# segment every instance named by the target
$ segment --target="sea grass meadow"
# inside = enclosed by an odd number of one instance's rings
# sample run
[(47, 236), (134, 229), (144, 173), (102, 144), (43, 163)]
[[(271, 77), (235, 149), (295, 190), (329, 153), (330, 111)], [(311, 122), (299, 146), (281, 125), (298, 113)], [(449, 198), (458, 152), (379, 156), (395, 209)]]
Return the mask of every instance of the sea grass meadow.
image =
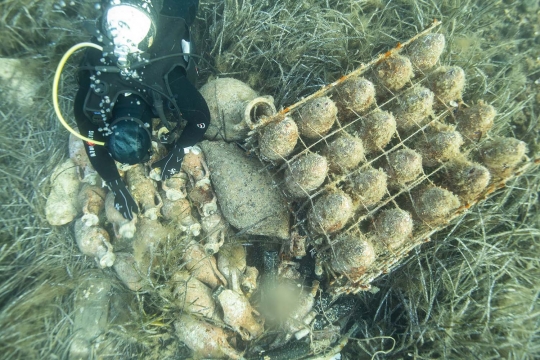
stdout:
[[(72, 226), (51, 227), (45, 219), (44, 206), (50, 190), (51, 170), (67, 156), (68, 134), (57, 121), (51, 99), (51, 84), (58, 61), (69, 46), (89, 39), (82, 22), (99, 17), (94, 1), (5, 0), (0, 3), (0, 54), (4, 65), (20, 59), (14, 71), (2, 70), (0, 93), (0, 203), (3, 209), (0, 218), (0, 357), (7, 359), (67, 359), (73, 335), (74, 300), (79, 285), (105, 271), (111, 281), (111, 299), (105, 345), (107, 358), (138, 359), (189, 359), (190, 351), (176, 339), (172, 325), (177, 313), (158, 292), (133, 293), (127, 290), (110, 270), (98, 270), (94, 260), (81, 255), (74, 239)], [(427, 1), (280, 0), (270, 1), (201, 1), (193, 31), (196, 39), (201, 86), (211, 78), (227, 76), (244, 81), (261, 94), (274, 96), (277, 109), (288, 106), (425, 29), (436, 19), (443, 22), (435, 31), (445, 35), (447, 44), (440, 63), (462, 66), (467, 76), (464, 100), (484, 100), (498, 110), (491, 136), (512, 136), (527, 143), (529, 159), (538, 159), (540, 123), (540, 1), (459, 0)], [(349, 295), (353, 310), (347, 324), (356, 326), (341, 354), (343, 359), (534, 359), (540, 357), (540, 257), (539, 170), (534, 165), (484, 201), (475, 206), (410, 254), (398, 268), (374, 281), (372, 291)], [(76, 68), (80, 54), (69, 61), (62, 78), (60, 103), (64, 114), (71, 114), (76, 87)], [(294, 351), (284, 351), (281, 358), (295, 358)]]

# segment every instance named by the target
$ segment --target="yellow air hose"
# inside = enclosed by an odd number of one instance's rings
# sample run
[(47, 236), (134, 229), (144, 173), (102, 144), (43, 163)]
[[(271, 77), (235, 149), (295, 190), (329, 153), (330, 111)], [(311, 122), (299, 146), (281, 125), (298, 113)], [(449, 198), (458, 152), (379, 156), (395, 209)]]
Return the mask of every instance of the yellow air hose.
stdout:
[(102, 47), (96, 44), (88, 42), (84, 42), (75, 45), (68, 50), (64, 55), (60, 61), (57, 67), (53, 83), (52, 95), (54, 108), (57, 116), (61, 124), (70, 132), (77, 137), (85, 141), (98, 145), (104, 146), (106, 144), (103, 142), (97, 141), (83, 136), (77, 132), (71, 127), (67, 123), (62, 114), (60, 110), (58, 99), (58, 90), (61, 74), (65, 65), (70, 56), (76, 51), (82, 48), (87, 47), (91, 47), (101, 51), (103, 51)]

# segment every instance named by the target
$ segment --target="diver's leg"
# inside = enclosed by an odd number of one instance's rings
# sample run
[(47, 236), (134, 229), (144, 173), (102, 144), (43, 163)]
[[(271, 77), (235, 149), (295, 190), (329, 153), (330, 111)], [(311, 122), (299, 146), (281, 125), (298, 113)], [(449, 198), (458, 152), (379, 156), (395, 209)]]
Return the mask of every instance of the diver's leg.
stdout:
[(198, 0), (164, 0), (162, 9), (160, 13), (167, 16), (178, 17), (182, 17), (186, 22), (189, 28), (195, 19), (198, 8), (199, 2)]

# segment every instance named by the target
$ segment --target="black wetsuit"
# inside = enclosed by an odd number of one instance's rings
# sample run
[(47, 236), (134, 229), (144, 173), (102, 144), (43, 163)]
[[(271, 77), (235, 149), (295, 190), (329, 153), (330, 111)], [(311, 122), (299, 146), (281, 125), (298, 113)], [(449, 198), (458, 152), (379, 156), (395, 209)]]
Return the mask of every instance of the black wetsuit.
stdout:
[[(194, 60), (180, 55), (164, 62), (169, 68), (158, 68), (158, 62), (150, 64), (138, 71), (152, 73), (156, 68), (165, 70), (161, 75), (165, 78), (165, 84), (169, 89), (163, 91), (174, 98), (182, 117), (187, 123), (182, 133), (170, 149), (169, 155), (154, 164), (162, 168), (162, 179), (167, 178), (179, 170), (183, 156), (183, 149), (194, 145), (201, 140), (208, 127), (210, 120), (210, 113), (205, 100), (192, 83), (195, 76)], [(156, 38), (148, 52), (151, 56), (150, 60), (172, 54), (182, 53), (182, 39), (190, 42), (189, 27), (193, 21), (198, 7), (198, 1), (189, 0), (185, 1), (164, 0), (160, 15)], [(132, 219), (132, 212), (137, 212), (136, 205), (121, 179), (114, 161), (106, 147), (83, 142), (92, 165), (98, 173), (108, 184), (115, 193), (116, 205), (127, 219)], [(98, 72), (89, 70), (81, 70), (79, 74), (79, 89), (75, 99), (74, 112), (80, 133), (84, 136), (94, 140), (106, 142), (108, 138), (103, 131), (104, 121), (84, 108), (85, 102), (91, 94), (90, 86), (92, 82), (91, 77), (95, 77)], [(103, 64), (101, 51), (91, 48), (86, 51), (82, 66), (99, 66), (113, 63), (109, 61)], [(178, 113), (164, 105), (165, 112)], [(113, 119), (115, 112), (114, 106), (112, 110), (113, 117), (106, 120), (109, 124)], [(131, 112), (138, 112), (139, 108), (135, 105)], [(110, 76), (121, 76), (118, 74), (106, 74)], [(148, 111), (146, 106), (142, 111)], [(148, 105), (153, 106), (150, 100)]]

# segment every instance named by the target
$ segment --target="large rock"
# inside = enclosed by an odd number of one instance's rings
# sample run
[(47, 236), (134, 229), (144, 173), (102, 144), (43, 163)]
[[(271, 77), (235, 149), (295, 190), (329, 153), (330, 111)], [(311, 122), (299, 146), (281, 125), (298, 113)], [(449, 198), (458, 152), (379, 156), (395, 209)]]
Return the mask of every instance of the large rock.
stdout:
[(231, 225), (250, 234), (278, 237), (284, 239), (289, 238), (289, 214), (286, 202), (277, 187), (273, 186), (271, 177), (265, 172), (260, 170), (265, 166), (254, 157), (248, 157), (234, 144), (229, 144), (222, 142), (215, 142), (205, 141), (201, 143), (211, 175), (211, 180), (223, 214)]

